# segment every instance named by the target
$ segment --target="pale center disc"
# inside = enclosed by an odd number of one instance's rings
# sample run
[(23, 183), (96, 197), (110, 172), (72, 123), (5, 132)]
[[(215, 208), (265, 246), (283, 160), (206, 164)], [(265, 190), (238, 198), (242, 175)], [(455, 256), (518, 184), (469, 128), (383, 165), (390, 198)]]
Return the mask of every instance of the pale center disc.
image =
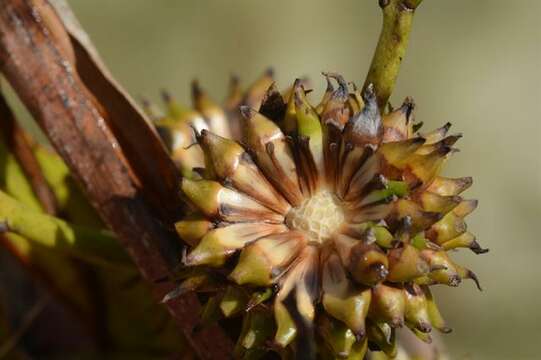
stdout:
[(305, 231), (312, 241), (316, 241), (322, 243), (328, 240), (331, 236), (344, 222), (344, 214), (337, 198), (330, 192), (326, 190), (322, 190), (310, 198), (305, 200), (300, 206), (291, 209), (286, 217), (286, 224), (292, 229)]

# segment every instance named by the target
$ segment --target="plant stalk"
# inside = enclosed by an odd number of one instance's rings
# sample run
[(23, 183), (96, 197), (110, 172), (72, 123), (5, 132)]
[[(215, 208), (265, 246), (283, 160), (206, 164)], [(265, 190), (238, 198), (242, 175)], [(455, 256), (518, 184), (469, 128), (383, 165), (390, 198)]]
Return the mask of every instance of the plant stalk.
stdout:
[(401, 63), (404, 57), (408, 44), (412, 26), (413, 17), (416, 9), (423, 0), (379, 0), (379, 4), (382, 9), (383, 15), (383, 24), (379, 39), (363, 88), (366, 88), (369, 84), (373, 84), (376, 90), (377, 100), (380, 111), (383, 111), (395, 86)]

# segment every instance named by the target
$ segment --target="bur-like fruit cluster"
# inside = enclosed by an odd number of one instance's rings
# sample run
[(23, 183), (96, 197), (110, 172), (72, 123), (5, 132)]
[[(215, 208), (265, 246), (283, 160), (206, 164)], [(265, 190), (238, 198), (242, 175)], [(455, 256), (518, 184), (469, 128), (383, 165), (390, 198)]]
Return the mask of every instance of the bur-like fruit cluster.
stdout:
[(454, 145), (461, 135), (448, 135), (449, 124), (430, 132), (418, 132), (422, 124), (414, 122), (414, 101), (408, 97), (398, 109), (380, 113), (373, 87), (368, 85), (362, 94), (337, 74), (325, 74), (328, 85), (321, 101), (315, 105), (309, 102), (304, 81), (298, 80), (284, 93), (278, 91), (268, 73), (243, 94), (234, 81), (224, 110), (216, 104), (194, 83), (194, 110), (182, 109), (167, 95), (168, 115), (156, 121), (183, 175), (181, 191), (188, 205), (187, 216), (176, 224), (177, 233), (187, 245), (180, 284), (165, 300), (188, 291), (199, 291), (207, 301), (202, 317), (202, 322), (222, 317), (242, 317), (243, 324), (235, 352), (237, 358), (258, 358), (271, 349), (285, 357), (302, 343), (303, 351), (315, 351), (320, 358), (362, 359), (368, 349), (382, 351), (391, 357), (397, 353), (395, 329), (406, 326), (424, 341), (430, 341), (430, 330), (450, 331), (439, 312), (429, 287), (436, 284), (456, 286), (464, 279), (478, 280), (473, 272), (452, 261), (448, 251), (468, 247), (476, 253), (485, 252), (467, 230), (463, 219), (477, 207), (476, 200), (465, 200), (459, 195), (472, 184), (471, 178), (448, 178), (439, 175), (444, 164), (455, 151)]

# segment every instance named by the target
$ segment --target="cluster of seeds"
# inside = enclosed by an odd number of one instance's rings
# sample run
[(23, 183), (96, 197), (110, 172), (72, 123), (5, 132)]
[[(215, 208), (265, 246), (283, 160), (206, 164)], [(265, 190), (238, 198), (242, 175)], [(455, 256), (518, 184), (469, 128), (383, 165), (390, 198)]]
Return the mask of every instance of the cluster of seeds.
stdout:
[(285, 357), (297, 348), (315, 352), (322, 358), (362, 359), (367, 350), (381, 350), (391, 357), (397, 353), (395, 329), (406, 326), (424, 341), (429, 341), (432, 327), (444, 332), (450, 331), (439, 312), (430, 290), (432, 284), (456, 286), (465, 278), (477, 280), (473, 272), (453, 262), (447, 252), (457, 248), (469, 248), (476, 253), (485, 252), (466, 229), (464, 217), (475, 209), (477, 202), (458, 196), (471, 185), (471, 178), (447, 178), (439, 175), (442, 166), (455, 151), (453, 146), (461, 135), (448, 135), (449, 124), (428, 133), (419, 133), (420, 123), (415, 124), (413, 118), (414, 102), (408, 97), (398, 109), (379, 113), (373, 86), (368, 86), (362, 94), (353, 84), (352, 90), (339, 74), (325, 74), (328, 85), (321, 101), (313, 106), (308, 100), (304, 81), (298, 80), (284, 93), (279, 92), (268, 72), (243, 94), (234, 80), (225, 108), (218, 106), (194, 83), (194, 110), (183, 109), (167, 95), (168, 116), (157, 118), (157, 125), (183, 175), (181, 191), (188, 205), (187, 216), (176, 224), (177, 232), (188, 247), (183, 263), (180, 285), (165, 300), (188, 291), (198, 291), (208, 299), (201, 320), (240, 316), (243, 322), (235, 353), (236, 358), (258, 358), (271, 349)]

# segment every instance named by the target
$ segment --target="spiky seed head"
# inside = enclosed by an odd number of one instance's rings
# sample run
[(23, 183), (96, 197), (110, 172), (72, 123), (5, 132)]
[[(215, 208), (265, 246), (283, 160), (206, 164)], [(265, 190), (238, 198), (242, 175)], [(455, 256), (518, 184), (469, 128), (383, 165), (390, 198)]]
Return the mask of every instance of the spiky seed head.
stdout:
[(190, 274), (166, 300), (185, 292), (200, 289), (207, 291), (210, 277), (223, 279), (206, 305), (204, 318), (243, 316), (243, 326), (235, 352), (236, 358), (248, 358), (274, 347), (284, 354), (292, 344), (301, 343), (315, 332), (323, 341), (317, 343), (319, 352), (342, 358), (361, 358), (368, 348), (381, 350), (391, 357), (396, 354), (395, 329), (405, 325), (422, 340), (429, 341), (431, 328), (450, 332), (436, 305), (429, 286), (436, 284), (458, 286), (464, 278), (478, 282), (474, 272), (455, 263), (447, 251), (467, 247), (477, 254), (486, 252), (467, 229), (463, 219), (477, 207), (476, 200), (465, 200), (459, 195), (472, 184), (471, 178), (447, 178), (439, 175), (444, 164), (456, 150), (452, 147), (462, 135), (448, 135), (450, 124), (421, 135), (417, 134), (420, 124), (414, 124), (414, 100), (408, 97), (398, 109), (381, 114), (378, 108), (374, 86), (368, 86), (362, 94), (353, 83), (351, 90), (341, 75), (326, 72), (327, 90), (315, 106), (309, 100), (304, 81), (299, 79), (282, 95), (268, 71), (243, 94), (235, 78), (224, 111), (194, 81), (193, 94), (195, 111), (180, 107), (169, 94), (164, 96), (168, 109), (168, 115), (155, 121), (170, 142), (171, 152), (184, 176), (180, 187), (187, 204), (187, 216), (176, 224), (177, 232), (190, 248), (182, 262), (187, 269), (201, 269)]

